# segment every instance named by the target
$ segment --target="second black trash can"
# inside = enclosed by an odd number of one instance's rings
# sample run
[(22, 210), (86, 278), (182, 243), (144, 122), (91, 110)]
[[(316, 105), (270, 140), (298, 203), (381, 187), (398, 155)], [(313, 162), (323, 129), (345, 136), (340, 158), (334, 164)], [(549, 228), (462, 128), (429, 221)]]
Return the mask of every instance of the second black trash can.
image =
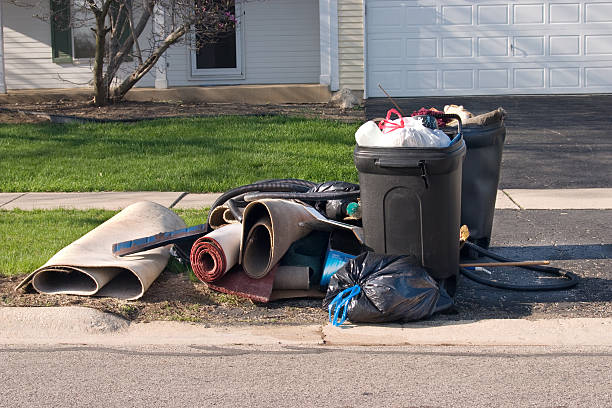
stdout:
[(466, 149), (462, 138), (446, 148), (416, 148), (406, 147), (384, 148), (355, 146), (354, 161), (358, 170), (365, 244), (376, 252), (380, 253), (412, 256), (438, 281), (456, 277), (459, 270), (459, 231), (460, 227), (462, 167)]

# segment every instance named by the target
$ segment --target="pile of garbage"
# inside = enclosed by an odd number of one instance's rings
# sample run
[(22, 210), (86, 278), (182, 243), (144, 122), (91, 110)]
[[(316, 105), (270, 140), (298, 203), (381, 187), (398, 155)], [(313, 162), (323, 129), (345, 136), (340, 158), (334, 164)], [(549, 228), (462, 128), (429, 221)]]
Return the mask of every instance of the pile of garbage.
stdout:
[[(359, 172), (360, 184), (335, 181), (320, 183), (296, 179), (265, 180), (232, 189), (221, 195), (212, 206), (206, 223), (189, 227), (171, 210), (151, 202), (136, 203), (60, 251), (20, 283), (19, 288), (31, 284), (38, 292), (117, 297), (127, 299), (139, 299), (165, 267), (170, 256), (191, 267), (196, 277), (214, 290), (244, 297), (260, 302), (293, 297), (319, 297), (329, 312), (330, 322), (338, 326), (348, 319), (353, 322), (411, 321), (421, 319), (452, 306), (459, 265), (460, 246), (479, 248), (466, 240), (472, 239), (464, 226), (459, 240), (460, 224), (467, 224), (480, 242), (489, 243), (505, 129), (502, 124), (506, 113), (500, 109), (475, 118), (461, 106), (449, 105), (442, 111), (422, 108), (406, 118), (399, 109), (390, 109), (385, 120), (365, 122), (356, 132), (355, 163)], [(477, 162), (468, 175), (462, 165), (466, 150), (462, 123), (472, 124), (475, 158), (485, 155), (490, 159)], [(478, 213), (462, 213), (462, 191), (472, 191), (470, 183), (478, 183), (478, 190), (468, 198)], [(494, 175), (482, 168), (483, 163), (493, 165)]]

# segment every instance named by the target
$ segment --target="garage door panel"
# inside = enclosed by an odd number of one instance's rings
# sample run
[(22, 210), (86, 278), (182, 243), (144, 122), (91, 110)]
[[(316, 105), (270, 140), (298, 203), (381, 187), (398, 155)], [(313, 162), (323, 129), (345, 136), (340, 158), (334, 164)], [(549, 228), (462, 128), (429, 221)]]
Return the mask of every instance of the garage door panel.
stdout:
[(405, 44), (406, 44), (404, 48), (406, 53), (405, 55), (408, 59), (421, 58), (427, 58), (429, 59), (437, 57), (437, 38), (407, 38)]
[(410, 6), (404, 8), (404, 25), (409, 26), (435, 25), (438, 23), (436, 7), (430, 6)]
[(370, 41), (370, 46), (371, 46), (369, 50), (371, 57), (378, 60), (383, 59), (402, 59), (403, 40), (398, 38), (391, 38), (389, 39), (378, 39)]
[(586, 87), (591, 90), (595, 90), (597, 88), (606, 88), (612, 87), (612, 68), (606, 67), (600, 68), (585, 68), (585, 77)]
[(549, 19), (551, 24), (565, 24), (580, 23), (580, 4), (575, 3), (571, 4), (549, 4)]
[(441, 11), (441, 19), (440, 23), (444, 25), (472, 25), (473, 22), (472, 17), (473, 11), (472, 6), (462, 5), (450, 5), (446, 6), (442, 6)]
[(542, 68), (515, 68), (514, 71), (514, 88), (523, 89), (543, 89), (545, 86), (545, 70)]
[(612, 3), (585, 3), (585, 21), (588, 23), (612, 23)]
[(586, 35), (585, 38), (585, 55), (612, 55), (612, 35)]
[(482, 89), (489, 90), (498, 90), (503, 93), (508, 90), (510, 86), (509, 75), (508, 69), (478, 69), (477, 76), (477, 87)]
[(422, 70), (405, 70), (403, 73), (403, 79), (405, 82), (404, 88), (413, 91), (430, 89), (434, 89), (438, 88), (438, 74), (436, 70), (428, 70), (424, 69)]
[(371, 82), (374, 86), (378, 87), (378, 83), (386, 90), (391, 93), (395, 95), (401, 94), (406, 88), (405, 84), (402, 82), (405, 76), (400, 67), (395, 70), (391, 69), (385, 70), (376, 70), (369, 73), (369, 78)]
[(403, 8), (400, 6), (394, 6), (390, 4), (386, 4), (376, 7), (372, 7), (368, 9), (367, 25), (373, 28), (374, 32), (377, 28), (383, 31), (387, 31), (390, 28), (395, 27), (400, 28), (403, 24)]
[(567, 68), (550, 68), (550, 88), (578, 88), (580, 85), (580, 67), (569, 67)]
[(479, 57), (507, 57), (509, 53), (508, 49), (509, 39), (507, 36), (501, 37), (477, 37), (477, 52)]
[(509, 22), (509, 7), (506, 5), (478, 5), (477, 8), (477, 20), (479, 25), (507, 25)]
[(494, 0), (366, 0), (367, 96), (384, 96), (377, 86), (379, 82), (387, 89), (393, 89), (393, 96), (506, 94), (517, 93), (561, 93), (612, 92), (612, 1), (545, 0), (547, 1), (513, 0), (506, 3)]
[(442, 39), (442, 57), (451, 58), (464, 57), (473, 57), (473, 50), (472, 37), (448, 37)]
[(551, 35), (549, 38), (549, 52), (550, 56), (554, 57), (559, 56), (580, 56), (580, 35)]
[(517, 25), (532, 24), (544, 24), (545, 20), (544, 13), (544, 4), (513, 4), (513, 23)]
[(513, 56), (526, 57), (531, 57), (535, 56), (540, 57), (545, 55), (545, 48), (544, 46), (545, 40), (544, 36), (515, 36), (513, 39), (513, 43), (512, 48), (513, 52)]
[(474, 88), (474, 82), (473, 77), (474, 73), (472, 69), (456, 69), (452, 70), (446, 70), (442, 71), (442, 88), (447, 89), (457, 89), (466, 90)]

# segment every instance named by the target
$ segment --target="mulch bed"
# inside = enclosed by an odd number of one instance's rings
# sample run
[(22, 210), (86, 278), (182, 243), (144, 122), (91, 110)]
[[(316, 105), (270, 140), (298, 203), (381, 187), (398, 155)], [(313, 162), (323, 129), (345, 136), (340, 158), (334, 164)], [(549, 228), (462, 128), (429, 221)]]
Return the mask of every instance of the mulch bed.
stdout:
[(24, 103), (5, 105), (0, 108), (0, 123), (39, 123), (52, 121), (61, 121), (66, 118), (100, 121), (132, 121), (176, 117), (200, 117), (224, 115), (243, 115), (247, 116), (262, 115), (283, 115), (297, 117), (324, 119), (360, 123), (365, 121), (365, 111), (361, 107), (343, 110), (331, 104), (291, 104), (269, 105), (227, 104), (164, 102), (134, 102), (126, 101), (103, 107), (96, 107), (86, 102), (63, 100), (55, 102), (44, 102), (28, 104)]
[(39, 294), (30, 288), (13, 290), (24, 277), (0, 277), (0, 306), (54, 307), (59, 306), (84, 306), (115, 314), (132, 321), (144, 322), (158, 320), (168, 320), (204, 323), (213, 326), (223, 325), (268, 324), (321, 324), (325, 322), (327, 314), (322, 307), (320, 299), (297, 299), (277, 301), (266, 304), (257, 304), (249, 300), (212, 291), (204, 283), (191, 281), (186, 274), (165, 270), (140, 300), (130, 301), (108, 298), (62, 295), (49, 295)]

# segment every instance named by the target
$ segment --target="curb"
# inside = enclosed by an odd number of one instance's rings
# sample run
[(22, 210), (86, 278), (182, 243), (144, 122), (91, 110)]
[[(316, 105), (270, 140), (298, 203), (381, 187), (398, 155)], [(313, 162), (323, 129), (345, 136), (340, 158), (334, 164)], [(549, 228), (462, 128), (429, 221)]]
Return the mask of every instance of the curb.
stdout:
[(440, 346), (612, 346), (612, 318), (588, 318), (533, 320), (513, 319), (491, 319), (476, 321), (439, 322), (431, 321), (402, 324), (372, 325), (345, 325), (341, 327), (314, 325), (290, 326), (238, 326), (210, 327), (206, 325), (181, 322), (159, 321), (148, 323), (131, 323), (114, 315), (83, 307), (34, 308), (18, 307), (1, 307), (0, 312), (0, 344), (77, 344), (130, 345), (187, 345), (198, 344), (222, 346), (227, 345), (317, 345), (340, 346), (396, 346), (417, 345)]
[[(211, 206), (223, 193), (156, 192), (147, 191), (143, 192), (0, 192), (0, 208), (8, 210), (17, 209), (25, 210), (67, 208), (76, 209), (100, 209), (119, 210), (136, 201), (148, 200), (157, 202), (163, 205), (180, 209), (200, 209)], [(612, 188), (592, 188), (590, 189), (503, 189), (497, 191), (495, 209), (501, 210), (612, 210)]]

